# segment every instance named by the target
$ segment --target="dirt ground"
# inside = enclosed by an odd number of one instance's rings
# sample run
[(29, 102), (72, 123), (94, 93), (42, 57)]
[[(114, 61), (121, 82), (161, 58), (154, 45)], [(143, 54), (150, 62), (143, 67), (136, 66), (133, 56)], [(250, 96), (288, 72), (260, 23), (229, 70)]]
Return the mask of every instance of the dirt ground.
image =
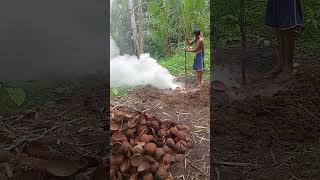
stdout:
[[(111, 104), (114, 106), (118, 106), (123, 105), (135, 110), (143, 111), (147, 111), (152, 113), (161, 120), (169, 120), (180, 123), (189, 127), (191, 131), (191, 135), (194, 146), (195, 147), (188, 152), (187, 151), (186, 160), (178, 164), (174, 164), (171, 170), (172, 176), (176, 179), (210, 179), (210, 167), (209, 169), (210, 161), (209, 155), (210, 143), (210, 119), (209, 96), (209, 82), (206, 82), (204, 87), (197, 91), (189, 85), (186, 92), (167, 90), (160, 90), (149, 86), (147, 87), (142, 87), (135, 90), (128, 95), (123, 97), (118, 97), (111, 100)], [(192, 78), (188, 78), (188, 84), (194, 83)], [(181, 77), (179, 81), (184, 81)]]
[[(248, 75), (248, 83), (239, 87), (230, 85), (225, 92), (212, 92), (211, 100), (213, 121), (211, 139), (213, 140), (212, 155), (214, 178), (220, 180), (240, 180), (247, 179), (257, 180), (261, 179), (270, 180), (285, 180), (289, 179), (312, 180), (320, 179), (320, 126), (319, 122), (320, 118), (320, 108), (319, 104), (320, 98), (320, 58), (309, 56), (297, 53), (294, 61), (300, 65), (296, 68), (299, 73), (287, 81), (280, 82), (276, 79), (267, 80), (263, 78), (264, 73), (270, 70), (275, 60), (274, 51), (270, 49), (249, 48)], [(217, 59), (217, 66), (222, 66), (229, 69), (231, 73), (231, 81), (240, 84), (240, 66), (241, 48), (237, 46), (223, 49), (219, 54), (220, 59)]]
[[(51, 156), (45, 158), (49, 159), (56, 156), (63, 157), (68, 160), (75, 161), (85, 157), (91, 157), (107, 163), (107, 134), (105, 130), (103, 119), (106, 119), (107, 115), (104, 111), (106, 106), (106, 83), (99, 81), (90, 81), (90, 84), (84, 84), (76, 89), (72, 95), (66, 96), (61, 96), (56, 99), (55, 106), (45, 111), (23, 110), (5, 115), (0, 119), (0, 150), (4, 150), (9, 151), (18, 157), (23, 154), (26, 154), (25, 149), (31, 143), (36, 142), (44, 145), (49, 146), (50, 152), (45, 152)], [(43, 173), (43, 169), (30, 172), (30, 168), (23, 163), (23, 168), (20, 163), (11, 162), (8, 164), (0, 164), (0, 179), (6, 179), (11, 176), (14, 179), (63, 179), (82, 178), (87, 177), (87, 169), (82, 169), (82, 172), (78, 172), (69, 177), (64, 176), (60, 177), (53, 176), (49, 173)], [(33, 156), (30, 155), (31, 159), (37, 157), (37, 153)], [(33, 151), (41, 151), (34, 146)]]

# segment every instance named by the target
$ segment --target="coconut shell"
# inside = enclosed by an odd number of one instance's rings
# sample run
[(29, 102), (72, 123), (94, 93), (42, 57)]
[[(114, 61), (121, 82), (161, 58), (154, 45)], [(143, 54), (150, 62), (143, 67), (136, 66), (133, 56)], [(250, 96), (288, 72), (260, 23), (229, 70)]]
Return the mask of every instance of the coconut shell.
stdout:
[(152, 173), (156, 173), (158, 170), (160, 164), (158, 163), (160, 162), (155, 161), (155, 162), (150, 164), (150, 172)]
[(142, 180), (153, 180), (153, 174), (149, 172), (147, 173), (144, 175), (143, 174)]
[(162, 159), (162, 158), (166, 153), (163, 148), (159, 147), (161, 148), (158, 147), (156, 150), (155, 157), (158, 161)]
[(110, 155), (110, 163), (111, 167), (113, 165), (119, 165), (120, 166), (124, 161), (124, 156), (122, 154), (119, 154), (115, 155)]
[(170, 130), (166, 130), (166, 136), (164, 137), (168, 138), (172, 138), (173, 137)]
[(154, 140), (154, 137), (150, 135), (144, 134), (142, 136), (141, 134), (140, 141), (143, 142), (147, 143), (150, 142), (152, 140)]
[(167, 134), (166, 130), (162, 129), (160, 129), (157, 133), (158, 136), (161, 137), (165, 137)]
[(144, 157), (140, 154), (136, 154), (132, 156), (130, 160), (132, 166), (137, 167), (144, 161)]
[(144, 156), (149, 163), (154, 163), (156, 161), (153, 157), (149, 155), (146, 155)]
[(130, 118), (127, 123), (128, 128), (134, 128), (139, 122), (139, 121), (137, 117), (132, 117), (134, 118)]
[(112, 121), (110, 121), (110, 130), (112, 131), (116, 131), (120, 129), (120, 125), (119, 124)]
[(122, 142), (123, 150), (125, 153), (129, 151), (131, 149), (131, 145), (128, 141), (124, 141)]
[(130, 180), (138, 180), (138, 174), (134, 174), (130, 176), (129, 179)]
[(170, 121), (163, 121), (162, 123), (161, 121), (161, 126), (160, 127), (165, 130), (169, 130), (171, 128), (172, 122)]
[(184, 155), (180, 154), (176, 154), (174, 157), (174, 161), (178, 163), (182, 162), (184, 158)]
[(147, 118), (144, 114), (140, 114), (138, 118), (139, 119), (139, 123), (145, 125), (147, 122)]
[(111, 148), (111, 152), (114, 154), (118, 154), (123, 152), (124, 149), (122, 143), (118, 142), (116, 143), (114, 143)]
[(156, 176), (160, 179), (164, 179), (169, 176), (168, 170), (170, 166), (165, 164), (161, 164), (159, 167), (157, 173), (156, 171)]
[(162, 146), (165, 142), (167, 140), (163, 137), (159, 138), (156, 138), (156, 142), (158, 146)]
[(145, 115), (147, 119), (148, 120), (153, 118), (153, 117), (152, 113), (148, 112), (146, 112)]
[(175, 144), (174, 149), (177, 153), (179, 153), (184, 154), (187, 150), (187, 148), (183, 143), (179, 142)]
[(110, 178), (113, 179), (116, 175), (116, 171), (114, 169), (110, 169)]
[(165, 154), (163, 157), (163, 163), (166, 164), (170, 164), (172, 162), (172, 158), (171, 154)]
[(185, 131), (179, 130), (181, 131), (179, 131), (175, 134), (176, 136), (177, 137), (181, 140), (186, 140), (188, 135), (187, 134)]
[(142, 162), (138, 167), (138, 172), (146, 171), (149, 170), (150, 166), (149, 162), (145, 160), (145, 161)]
[(132, 149), (133, 154), (143, 154), (144, 150), (143, 146), (139, 145), (135, 145)]
[(170, 146), (165, 145), (164, 144), (163, 149), (165, 152), (166, 153), (172, 154), (173, 152), (172, 148), (168, 147)]
[(144, 142), (137, 142), (134, 144), (142, 146), (143, 147), (144, 147), (146, 143)]
[(146, 143), (146, 145), (144, 147), (144, 151), (149, 154), (155, 154), (157, 146), (156, 144), (152, 143)]
[(191, 141), (190, 141), (188, 142), (187, 143), (187, 148), (192, 149), (193, 147), (193, 145)]
[(126, 139), (126, 136), (123, 134), (121, 133), (123, 132), (117, 131), (113, 133), (111, 139), (111, 140), (116, 141), (121, 141)]
[(173, 139), (172, 138), (168, 138), (166, 141), (166, 145), (167, 145), (172, 148), (175, 146), (175, 143)]
[(131, 146), (134, 146), (135, 144), (135, 140), (132, 138), (131, 137), (129, 142)]
[(127, 136), (131, 138), (134, 138), (135, 136), (136, 129), (134, 128), (129, 128), (127, 131)]
[(154, 130), (158, 131), (159, 129), (159, 123), (156, 121), (151, 121), (151, 126)]
[(120, 167), (120, 171), (123, 172), (127, 171), (130, 167), (130, 160), (126, 159), (121, 165)]
[(181, 124), (177, 124), (176, 127), (178, 130), (181, 130), (183, 126)]
[(145, 134), (149, 133), (148, 132), (148, 127), (145, 125), (138, 125), (137, 128), (137, 134), (139, 135), (144, 133)]
[(123, 107), (116, 107), (118, 108), (114, 109), (113, 113), (115, 114), (113, 115), (123, 116), (127, 118), (131, 118), (137, 115), (139, 112), (132, 112), (127, 109)]
[(137, 174), (138, 172), (137, 167), (133, 167), (131, 166), (130, 170), (129, 168), (129, 172), (132, 176), (132, 174)]
[(175, 127), (171, 127), (170, 130), (171, 134), (176, 135), (176, 134), (178, 131), (179, 130)]

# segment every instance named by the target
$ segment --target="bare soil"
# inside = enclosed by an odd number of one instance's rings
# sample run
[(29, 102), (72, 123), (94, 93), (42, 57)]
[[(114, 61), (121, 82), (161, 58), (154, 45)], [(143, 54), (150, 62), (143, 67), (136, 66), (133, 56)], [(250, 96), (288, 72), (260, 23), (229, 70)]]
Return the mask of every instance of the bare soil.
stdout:
[[(180, 123), (189, 127), (191, 131), (191, 135), (194, 146), (195, 147), (188, 152), (187, 151), (186, 160), (178, 164), (174, 164), (171, 170), (172, 176), (175, 179), (210, 179), (209, 168), (210, 163), (209, 158), (210, 150), (210, 129), (209, 125), (210, 119), (209, 96), (209, 82), (205, 83), (204, 87), (198, 90), (192, 87), (193, 82), (192, 78), (188, 78), (187, 90), (180, 91), (176, 90), (160, 90), (149, 86), (138, 88), (126, 96), (115, 98), (110, 102), (114, 106), (123, 105), (136, 110), (150, 112), (160, 119), (163, 120), (169, 120)], [(179, 82), (184, 82), (184, 78), (179, 78)]]
[[(75, 93), (69, 96), (60, 97), (57, 99), (56, 106), (45, 111), (41, 112), (37, 112), (29, 110), (25, 110), (12, 114), (8, 114), (2, 117), (0, 128), (0, 150), (6, 150), (18, 155), (23, 153), (25, 147), (32, 142), (38, 142), (47, 145), (51, 148), (51, 153), (58, 156), (62, 156), (72, 160), (76, 160), (86, 156), (98, 159), (107, 163), (107, 143), (108, 145), (107, 133), (104, 129), (104, 125), (103, 121), (108, 115), (102, 110), (106, 110), (106, 86), (105, 82), (97, 81), (93, 81), (78, 88)], [(21, 169), (17, 164), (9, 164), (9, 171), (12, 171), (13, 179), (37, 179), (25, 169)], [(84, 172), (80, 172), (70, 177), (55, 177), (48, 174), (40, 179), (67, 179), (74, 178)], [(8, 175), (8, 170), (0, 165), (0, 178), (6, 179)], [(37, 175), (38, 179), (41, 177)], [(85, 175), (80, 177), (86, 177)]]
[[(305, 57), (298, 54), (296, 56), (295, 61), (300, 63), (298, 69), (298, 74), (288, 80), (283, 82), (279, 82), (275, 79), (268, 80), (263, 78), (264, 73), (270, 70), (275, 60), (274, 51), (270, 49), (249, 48), (249, 57), (247, 73), (248, 80), (246, 85), (241, 85), (239, 88), (231, 87), (225, 92), (212, 92), (211, 100), (213, 121), (211, 139), (213, 140), (212, 155), (214, 178), (223, 180), (258, 179), (273, 180), (300, 179), (311, 180), (320, 179), (320, 126), (319, 122), (320, 118), (320, 108), (319, 104), (320, 98), (320, 59), (314, 59), (314, 57)], [(220, 63), (232, 71), (232, 80), (240, 84), (240, 66), (241, 48), (238, 46), (230, 48), (226, 48), (220, 53), (222, 61)]]

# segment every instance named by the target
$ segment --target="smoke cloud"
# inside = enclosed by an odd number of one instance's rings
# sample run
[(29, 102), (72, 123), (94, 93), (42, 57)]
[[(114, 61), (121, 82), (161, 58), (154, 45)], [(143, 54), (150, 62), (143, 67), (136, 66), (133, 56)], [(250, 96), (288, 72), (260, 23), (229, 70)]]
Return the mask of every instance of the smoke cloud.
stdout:
[(7, 80), (32, 80), (45, 79), (49, 77), (56, 77), (63, 78), (79, 76), (100, 72), (105, 72), (110, 69), (107, 68), (106, 51), (106, 29), (107, 27), (105, 19), (106, 18), (105, 9), (107, 1), (102, 0), (8, 0), (0, 2), (0, 81)]
[(159, 65), (155, 59), (151, 58), (149, 54), (142, 54), (139, 60), (137, 56), (124, 55), (122, 56), (119, 55), (119, 50), (111, 36), (110, 38), (110, 82), (111, 87), (131, 87), (147, 85), (151, 85), (157, 88), (162, 89), (174, 89), (179, 86), (174, 82), (174, 76), (171, 75), (168, 70)]

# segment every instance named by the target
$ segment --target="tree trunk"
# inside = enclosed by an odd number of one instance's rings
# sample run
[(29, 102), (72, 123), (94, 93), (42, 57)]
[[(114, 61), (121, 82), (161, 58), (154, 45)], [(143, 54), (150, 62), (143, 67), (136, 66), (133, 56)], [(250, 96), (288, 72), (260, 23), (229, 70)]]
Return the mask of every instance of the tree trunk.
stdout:
[(134, 0), (129, 0), (129, 8), (131, 12), (130, 17), (131, 15), (131, 25), (133, 34), (132, 38), (134, 43), (134, 48), (136, 52), (137, 55), (140, 56), (138, 49), (139, 49), (139, 41), (138, 37), (137, 28), (136, 22), (135, 15)]
[(242, 82), (244, 85), (246, 82), (246, 49), (246, 36), (245, 19), (245, 0), (240, 0), (240, 18), (239, 16), (240, 22), (240, 27), (242, 43), (242, 53), (241, 64)]
[(144, 53), (144, 19), (143, 4), (143, 0), (137, 0), (138, 2), (137, 8), (138, 10), (137, 15), (138, 13), (138, 31), (139, 29), (138, 36), (139, 47), (138, 50), (138, 56), (139, 56)]

